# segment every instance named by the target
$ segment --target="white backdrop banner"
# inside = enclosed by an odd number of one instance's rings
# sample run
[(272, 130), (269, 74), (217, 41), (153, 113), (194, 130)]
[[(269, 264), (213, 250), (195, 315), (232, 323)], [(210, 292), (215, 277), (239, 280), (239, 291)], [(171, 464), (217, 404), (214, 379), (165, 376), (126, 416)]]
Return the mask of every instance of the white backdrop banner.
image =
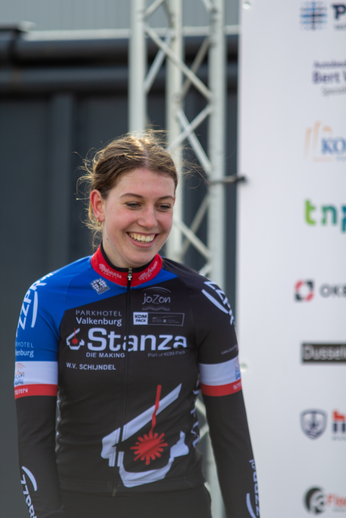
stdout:
[(306, 518), (320, 513), (324, 518), (346, 516), (346, 171), (346, 1), (241, 0), (239, 138), (239, 174), (244, 174), (249, 181), (238, 188), (237, 323), (245, 394), (258, 472), (262, 518)]

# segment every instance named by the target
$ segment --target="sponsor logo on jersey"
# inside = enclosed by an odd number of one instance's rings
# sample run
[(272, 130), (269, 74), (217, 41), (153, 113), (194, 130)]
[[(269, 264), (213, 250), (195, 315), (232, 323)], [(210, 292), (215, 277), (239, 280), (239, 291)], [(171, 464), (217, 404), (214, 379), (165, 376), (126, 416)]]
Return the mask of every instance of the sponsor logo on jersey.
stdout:
[(171, 291), (165, 288), (156, 286), (154, 287), (150, 287), (145, 290), (143, 296), (142, 309), (144, 310), (165, 311), (169, 311), (171, 302), (171, 294), (170, 296)]
[[(36, 323), (38, 307), (38, 294), (37, 290), (39, 287), (46, 286), (47, 283), (42, 282), (53, 275), (53, 273), (48, 274), (32, 284), (25, 296), (23, 301), (19, 318), (17, 333), (19, 328), (25, 330), (27, 322), (29, 320), (31, 328), (34, 328)], [(29, 317), (29, 313), (32, 309), (31, 320)]]
[(104, 279), (100, 278), (91, 282), (91, 285), (92, 287), (99, 295), (109, 290), (110, 289)]
[(187, 348), (187, 341), (185, 336), (175, 336), (170, 334), (165, 335), (161, 334), (157, 337), (151, 334), (147, 335), (129, 335), (129, 340), (123, 335), (117, 334), (113, 331), (108, 332), (106, 329), (99, 327), (93, 327), (88, 330), (88, 340), (86, 344), (84, 340), (79, 338), (80, 329), (75, 329), (66, 339), (66, 343), (71, 350), (79, 350), (81, 346), (86, 345), (88, 350), (98, 352), (108, 350), (113, 352), (117, 352), (121, 350), (136, 351), (169, 351), (173, 349)]
[(33, 505), (28, 487), (27, 480), (25, 474), (26, 474), (28, 478), (31, 482), (34, 492), (36, 492), (38, 488), (36, 480), (33, 474), (26, 467), (22, 466), (22, 469), (24, 472), (22, 476), (21, 483), (23, 487), (23, 496), (24, 494), (26, 505), (27, 503), (29, 513), (31, 518), (37, 518), (36, 515), (35, 510)]
[(257, 474), (256, 470), (255, 461), (250, 459), (249, 463), (250, 463), (253, 470), (254, 492), (254, 507), (252, 504), (250, 492), (246, 494), (246, 503), (248, 511), (251, 517), (252, 518), (254, 518), (258, 517), (260, 512), (259, 507), (259, 498), (258, 491)]
[(302, 343), (302, 363), (346, 363), (346, 343), (310, 343)]
[[(119, 474), (125, 487), (134, 487), (164, 479), (171, 468), (175, 458), (188, 455), (189, 449), (185, 442), (185, 433), (180, 431), (178, 440), (170, 448), (168, 462), (163, 466), (157, 469), (153, 469), (149, 464), (157, 458), (161, 458), (161, 454), (168, 445), (165, 439), (165, 434), (162, 430), (162, 424), (159, 423), (157, 417), (161, 412), (179, 398), (181, 388), (181, 384), (161, 399), (161, 385), (157, 386), (156, 398), (155, 404), (126, 423), (122, 428), (118, 428), (102, 439), (102, 445), (101, 458), (108, 460), (109, 467), (115, 467), (116, 461), (119, 468)], [(133, 462), (141, 461), (145, 463), (142, 470), (138, 471), (127, 471), (124, 464), (125, 453), (122, 449), (122, 442), (131, 439), (136, 442), (128, 449), (133, 451)], [(150, 431), (142, 436), (136, 437), (138, 433), (143, 427), (147, 426), (151, 421), (151, 426)], [(153, 432), (156, 427), (160, 432)]]
[(16, 341), (15, 350), (16, 348), (16, 356), (17, 360), (20, 357), (25, 357), (34, 358), (34, 347), (32, 342), (20, 341)]
[(231, 307), (225, 294), (216, 284), (209, 280), (203, 283), (210, 288), (216, 293), (220, 300), (221, 300), (222, 304), (212, 294), (207, 291), (203, 289), (202, 291), (203, 295), (207, 297), (214, 305), (224, 313), (230, 315), (230, 325), (234, 324), (234, 319)]
[(24, 384), (25, 373), (24, 372), (25, 367), (22, 363), (16, 362), (15, 370), (15, 374), (14, 385), (15, 386), (22, 384)]
[(79, 350), (80, 347), (85, 345), (85, 344), (84, 340), (78, 338), (77, 335), (80, 331), (80, 328), (76, 329), (74, 329), (73, 333), (70, 334), (66, 339), (66, 343), (70, 348), (72, 350)]
[(318, 487), (313, 487), (308, 489), (304, 496), (304, 502), (305, 506), (309, 513), (316, 515), (320, 514), (328, 510), (337, 513), (346, 511), (346, 497), (340, 496), (334, 492), (326, 493), (322, 488)]
[(146, 312), (134, 312), (133, 315), (133, 325), (147, 325), (148, 323), (148, 313)]
[(327, 422), (327, 415), (325, 411), (319, 410), (306, 410), (301, 413), (301, 427), (304, 433), (311, 439), (315, 439), (321, 436), (324, 432), (326, 428)]
[(150, 325), (173, 326), (183, 326), (185, 315), (184, 313), (163, 313), (133, 312), (133, 325)]

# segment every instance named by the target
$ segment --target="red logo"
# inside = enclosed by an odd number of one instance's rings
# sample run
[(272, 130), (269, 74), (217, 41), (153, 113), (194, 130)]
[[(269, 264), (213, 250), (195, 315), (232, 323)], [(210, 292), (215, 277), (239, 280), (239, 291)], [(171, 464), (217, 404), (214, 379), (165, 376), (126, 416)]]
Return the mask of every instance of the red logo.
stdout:
[(148, 434), (144, 434), (144, 437), (138, 437), (137, 443), (129, 449), (135, 450), (136, 457), (135, 458), (135, 462), (139, 459), (143, 461), (144, 459), (147, 466), (150, 462), (156, 458), (160, 458), (164, 447), (168, 445), (164, 440), (164, 433), (159, 434), (157, 433), (153, 434), (153, 431), (156, 425), (156, 416), (159, 406), (161, 390), (161, 385), (158, 385), (157, 388), (155, 407), (152, 417), (152, 425), (151, 429)]
[(333, 432), (335, 433), (339, 433), (346, 434), (346, 419), (345, 415), (342, 414), (337, 411), (333, 411)]
[(312, 299), (314, 295), (314, 282), (311, 280), (307, 280), (303, 281), (301, 280), (296, 283), (295, 288), (295, 300), (298, 301), (304, 301), (306, 302), (312, 300)]

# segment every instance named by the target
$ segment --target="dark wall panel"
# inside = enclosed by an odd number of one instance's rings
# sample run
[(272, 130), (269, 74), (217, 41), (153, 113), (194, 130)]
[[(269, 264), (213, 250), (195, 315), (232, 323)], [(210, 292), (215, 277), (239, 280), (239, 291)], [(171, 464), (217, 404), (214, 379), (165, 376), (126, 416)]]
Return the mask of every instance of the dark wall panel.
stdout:
[(48, 196), (47, 195), (47, 161), (48, 99), (9, 99), (0, 103), (0, 144), (2, 201), (0, 205), (1, 229), (0, 233), (1, 253), (1, 275), (0, 308), (1, 321), (0, 404), (1, 427), (0, 446), (0, 516), (21, 518), (28, 514), (21, 493), (17, 457), (15, 417), (13, 391), (13, 369), (15, 332), (22, 299), (28, 286), (47, 271), (47, 253), (46, 249)]

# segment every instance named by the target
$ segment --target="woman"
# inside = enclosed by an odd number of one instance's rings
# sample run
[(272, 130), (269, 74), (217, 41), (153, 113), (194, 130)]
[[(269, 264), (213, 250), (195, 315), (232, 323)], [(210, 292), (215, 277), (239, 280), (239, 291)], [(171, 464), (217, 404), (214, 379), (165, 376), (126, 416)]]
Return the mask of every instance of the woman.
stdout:
[[(210, 518), (210, 500), (201, 470), (201, 457), (196, 448), (199, 439), (195, 403), (200, 387), (204, 398), (219, 478), (228, 516), (238, 518), (259, 517), (256, 473), (242, 397), (237, 345), (231, 309), (223, 292), (212, 282), (186, 267), (157, 255), (171, 231), (177, 179), (175, 167), (171, 157), (155, 140), (151, 133), (140, 137), (129, 135), (112, 142), (96, 155), (88, 175), (90, 186), (89, 224), (102, 231), (101, 245), (93, 256), (82, 259), (44, 277), (31, 286), (24, 298), (17, 331), (15, 389), (18, 419), (21, 482), (30, 516), (40, 518), (177, 518)], [(58, 416), (56, 427), (56, 401), (58, 392)]]

